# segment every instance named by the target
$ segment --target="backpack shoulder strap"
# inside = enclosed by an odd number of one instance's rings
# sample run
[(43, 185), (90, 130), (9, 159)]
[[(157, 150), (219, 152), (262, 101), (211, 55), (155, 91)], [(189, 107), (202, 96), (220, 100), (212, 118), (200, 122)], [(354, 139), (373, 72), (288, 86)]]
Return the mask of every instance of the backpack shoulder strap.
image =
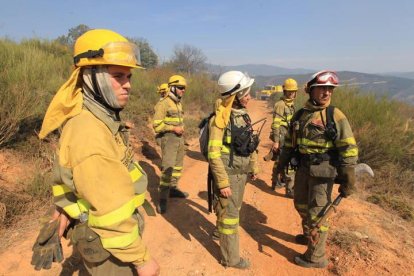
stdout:
[(335, 141), (337, 137), (337, 130), (336, 125), (334, 119), (334, 114), (335, 106), (329, 105), (326, 109), (326, 131), (325, 129), (326, 134), (330, 140)]
[(306, 109), (302, 108), (300, 109), (296, 112), (294, 114), (292, 118), (290, 123), (292, 124), (300, 119), (300, 118), (304, 112), (305, 110)]

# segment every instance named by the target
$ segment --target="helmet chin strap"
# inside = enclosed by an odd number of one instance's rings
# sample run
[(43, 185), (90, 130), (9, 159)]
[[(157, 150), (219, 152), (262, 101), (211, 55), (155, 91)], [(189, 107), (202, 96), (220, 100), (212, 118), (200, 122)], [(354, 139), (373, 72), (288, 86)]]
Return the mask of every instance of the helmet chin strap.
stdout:
[(175, 86), (171, 86), (170, 92), (171, 91), (177, 98), (177, 99), (181, 100), (182, 97), (177, 94), (176, 87)]
[(233, 101), (233, 106), (232, 106), (233, 108), (238, 109), (244, 108), (244, 107), (241, 103), (239, 98), (236, 96), (235, 99), (234, 103)]

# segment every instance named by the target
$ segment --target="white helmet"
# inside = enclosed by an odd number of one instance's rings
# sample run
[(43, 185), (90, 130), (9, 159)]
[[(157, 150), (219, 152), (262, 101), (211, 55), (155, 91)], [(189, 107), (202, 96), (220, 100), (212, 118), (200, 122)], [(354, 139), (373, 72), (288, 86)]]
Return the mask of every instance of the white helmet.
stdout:
[(243, 73), (239, 71), (229, 71), (225, 73), (224, 73), (219, 77), (218, 82), (219, 87), (221, 96), (223, 97), (227, 97), (235, 94), (245, 89), (250, 87), (253, 83), (255, 81), (246, 74), (248, 73)]
[(309, 89), (316, 86), (331, 86), (335, 87), (339, 86), (339, 79), (335, 71), (324, 70), (316, 73), (312, 75), (310, 80), (308, 81), (306, 85), (307, 89)]

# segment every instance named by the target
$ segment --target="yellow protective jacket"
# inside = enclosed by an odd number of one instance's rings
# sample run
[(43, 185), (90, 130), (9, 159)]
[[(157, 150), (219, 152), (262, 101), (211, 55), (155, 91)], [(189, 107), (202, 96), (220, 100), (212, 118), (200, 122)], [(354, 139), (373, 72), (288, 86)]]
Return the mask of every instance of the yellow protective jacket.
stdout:
[(171, 132), (175, 126), (183, 126), (183, 112), (181, 102), (173, 99), (171, 95), (170, 95), (160, 100), (155, 106), (153, 111), (155, 111), (153, 121), (153, 127), (156, 133), (158, 134), (167, 132)]
[(80, 114), (68, 120), (62, 130), (54, 170), (54, 179), (53, 192), (55, 203), (74, 219), (78, 219), (81, 213), (88, 213), (88, 226), (100, 236), (103, 247), (119, 260), (137, 265), (141, 265), (151, 258), (138, 233), (138, 224), (133, 215), (137, 207), (143, 203), (147, 186), (147, 178), (145, 173), (139, 165), (133, 159), (133, 153), (128, 143), (127, 130), (120, 122), (114, 120), (102, 110), (90, 103), (84, 101), (84, 107)]
[[(350, 125), (345, 115), (337, 108), (334, 109), (334, 120), (337, 131), (337, 138), (333, 141), (329, 140), (324, 133), (326, 121), (326, 107), (317, 106), (308, 101), (305, 105), (303, 113), (298, 120), (296, 130), (289, 131), (286, 137), (284, 146), (285, 146), (281, 159), (283, 160), (287, 160), (284, 155), (292, 154), (291, 153), (296, 143), (300, 154), (306, 155), (315, 154), (315, 153), (322, 154), (330, 152), (333, 152), (338, 155), (338, 166), (347, 166), (356, 164), (358, 157), (358, 148)], [(294, 142), (292, 135), (296, 136)], [(294, 124), (291, 128), (295, 128)]]
[(292, 117), (295, 112), (295, 109), (292, 100), (287, 100), (283, 95), (280, 100), (275, 103), (273, 111), (273, 121), (271, 127), (272, 131), (270, 137), (272, 141), (277, 143), (281, 142), (283, 143), (284, 138), (287, 133), (290, 122)]
[[(215, 123), (215, 116), (213, 116), (209, 124), (208, 161), (216, 184), (219, 189), (225, 188), (230, 186), (228, 173), (249, 173), (257, 174), (259, 170), (257, 164), (257, 151), (253, 152), (249, 157), (238, 156), (234, 153), (233, 167), (230, 168), (228, 163), (230, 152), (231, 135), (230, 124), (227, 125), (226, 128), (219, 128)], [(236, 110), (232, 109), (231, 115), (237, 127), (246, 126), (246, 123), (241, 115), (248, 113), (246, 109)]]

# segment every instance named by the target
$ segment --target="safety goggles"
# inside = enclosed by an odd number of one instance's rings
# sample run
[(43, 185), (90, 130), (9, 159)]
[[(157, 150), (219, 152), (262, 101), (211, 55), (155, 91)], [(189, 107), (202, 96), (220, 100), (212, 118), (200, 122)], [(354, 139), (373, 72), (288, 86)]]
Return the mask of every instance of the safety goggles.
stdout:
[(339, 81), (338, 77), (335, 72), (329, 71), (324, 71), (326, 72), (322, 72), (315, 77), (314, 79), (315, 79), (314, 83), (321, 84), (325, 84), (330, 85), (328, 84), (338, 85)]
[(181, 90), (185, 90), (187, 88), (184, 86), (176, 86), (177, 89)]
[(74, 63), (77, 64), (82, 58), (95, 59), (102, 59), (102, 64), (107, 64), (124, 65), (129, 66), (140, 67), (141, 64), (140, 51), (137, 45), (129, 42), (112, 42), (107, 44), (101, 48), (97, 50), (89, 50), (74, 57)]

